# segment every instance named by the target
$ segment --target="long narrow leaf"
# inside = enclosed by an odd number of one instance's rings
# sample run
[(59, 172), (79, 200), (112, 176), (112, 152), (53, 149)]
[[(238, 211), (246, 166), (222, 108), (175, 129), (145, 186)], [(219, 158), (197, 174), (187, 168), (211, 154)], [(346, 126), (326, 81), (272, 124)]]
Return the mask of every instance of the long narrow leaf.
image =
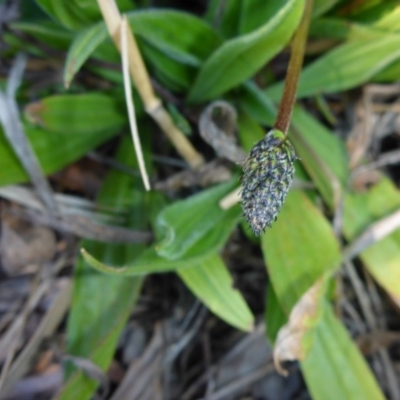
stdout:
[[(93, 270), (80, 258), (75, 268), (73, 301), (68, 324), (68, 353), (78, 356), (89, 358), (103, 370), (107, 369), (113, 357), (120, 333), (136, 301), (143, 280), (139, 277), (124, 278), (116, 276), (111, 277)], [(146, 228), (148, 209), (147, 194), (143, 192), (140, 179), (128, 175), (121, 172), (112, 171), (108, 174), (99, 198), (99, 204), (110, 205), (110, 199), (114, 202), (113, 207), (125, 209), (130, 202), (129, 219), (126, 225), (132, 228)], [(100, 259), (106, 262), (123, 263), (138, 255), (143, 248), (143, 245), (133, 244), (115, 244), (84, 241), (82, 245), (89, 248)], [(72, 375), (58, 398), (67, 400), (72, 398), (89, 399), (95, 390), (97, 383), (87, 377), (80, 371)], [(120, 147), (117, 158), (120, 162), (131, 164), (134, 158), (130, 140), (126, 138)]]
[(223, 320), (239, 329), (248, 331), (252, 329), (254, 324), (254, 318), (245, 301), (239, 291), (233, 287), (233, 280), (221, 258), (215, 254), (205, 259), (200, 263), (190, 268), (183, 269), (176, 271), (185, 284), (209, 309)]

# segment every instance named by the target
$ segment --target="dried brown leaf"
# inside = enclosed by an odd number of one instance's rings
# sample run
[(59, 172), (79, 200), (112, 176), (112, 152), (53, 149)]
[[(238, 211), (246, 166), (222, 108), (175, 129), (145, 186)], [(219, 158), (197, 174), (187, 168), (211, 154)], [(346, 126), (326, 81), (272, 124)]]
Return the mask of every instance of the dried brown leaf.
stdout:
[(276, 369), (281, 375), (288, 376), (288, 371), (283, 368), (281, 364), (282, 361), (289, 361), (302, 360), (306, 357), (307, 349), (303, 341), (304, 336), (312, 327), (311, 322), (317, 315), (320, 303), (319, 300), (323, 292), (322, 288), (325, 282), (325, 279), (319, 279), (311, 288), (307, 290), (293, 308), (289, 316), (289, 321), (279, 330), (273, 354)]

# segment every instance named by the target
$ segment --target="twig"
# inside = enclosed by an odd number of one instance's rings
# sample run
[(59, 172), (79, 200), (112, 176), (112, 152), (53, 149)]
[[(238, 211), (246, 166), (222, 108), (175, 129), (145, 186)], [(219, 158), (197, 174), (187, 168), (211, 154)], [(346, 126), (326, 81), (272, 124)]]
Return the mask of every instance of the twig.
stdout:
[(235, 393), (254, 384), (256, 382), (260, 380), (267, 375), (273, 373), (275, 369), (273, 363), (269, 363), (262, 367), (261, 367), (247, 375), (232, 382), (216, 392), (206, 398), (206, 400), (221, 400), (227, 398), (229, 398)]
[(71, 233), (79, 237), (106, 242), (135, 243), (150, 243), (153, 239), (153, 234), (149, 231), (138, 231), (118, 226), (105, 225), (83, 215), (68, 215), (55, 219), (50, 217), (48, 213), (27, 209), (19, 209), (17, 214), (21, 217), (50, 227), (59, 231), (63, 231)]
[(240, 202), (241, 198), (240, 194), (243, 188), (239, 187), (233, 191), (220, 200), (219, 205), (221, 209), (225, 210), (230, 208)]
[[(146, 111), (155, 121), (170, 140), (181, 155), (193, 169), (199, 168), (205, 162), (201, 154), (197, 152), (190, 142), (180, 130), (176, 126), (158, 98), (155, 96), (150, 79), (131, 29), (128, 29), (127, 35), (127, 39), (130, 73), (141, 98), (145, 106)], [(111, 37), (120, 52), (120, 34), (122, 19), (116, 4), (114, 0), (97, 0)]]
[(400, 227), (400, 209), (390, 215), (383, 218), (372, 224), (362, 233), (349, 245), (344, 249), (343, 253), (343, 257), (344, 261), (348, 261), (355, 257), (359, 254), (378, 241), (382, 239), (387, 236)]

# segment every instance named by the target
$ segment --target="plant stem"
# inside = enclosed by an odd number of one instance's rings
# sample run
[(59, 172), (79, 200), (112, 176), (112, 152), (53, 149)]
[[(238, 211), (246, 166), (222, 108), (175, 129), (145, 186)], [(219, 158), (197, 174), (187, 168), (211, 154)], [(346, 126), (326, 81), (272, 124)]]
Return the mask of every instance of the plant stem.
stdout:
[(276, 121), (274, 127), (275, 128), (283, 132), (286, 138), (290, 123), (291, 117), (296, 98), (297, 86), (303, 62), (306, 44), (313, 5), (313, 0), (306, 0), (305, 6), (300, 24), (293, 37), (291, 45), (291, 54), (285, 81), (284, 89), (280, 104)]

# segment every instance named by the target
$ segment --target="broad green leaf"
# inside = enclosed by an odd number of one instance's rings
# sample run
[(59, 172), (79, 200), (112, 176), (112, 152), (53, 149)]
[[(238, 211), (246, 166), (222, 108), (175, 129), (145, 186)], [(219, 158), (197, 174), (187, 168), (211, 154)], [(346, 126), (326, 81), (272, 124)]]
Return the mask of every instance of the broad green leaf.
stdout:
[[(142, 282), (142, 277), (129, 277), (108, 276), (92, 269), (85, 264), (84, 260), (80, 257), (75, 268), (73, 301), (68, 324), (68, 353), (74, 355), (91, 359), (98, 366), (103, 370), (107, 370), (112, 359), (118, 342), (119, 336), (136, 302)], [(148, 226), (147, 218), (149, 203), (149, 195), (142, 190), (142, 180), (112, 169), (107, 176), (97, 203), (126, 211), (129, 202), (128, 220), (125, 226), (135, 229), (142, 229)], [(136, 244), (114, 244), (89, 241), (83, 241), (82, 246), (89, 248), (99, 258), (105, 262), (118, 263), (123, 263), (137, 256), (145, 246)], [(59, 398), (63, 400), (74, 398), (83, 400), (91, 398), (98, 384), (79, 371), (70, 377)], [(131, 160), (135, 160), (130, 138), (126, 137), (120, 146), (117, 156), (117, 160), (128, 165), (135, 166)]]
[(266, 334), (269, 341), (273, 344), (275, 343), (276, 337), (280, 329), (283, 325), (287, 323), (288, 316), (283, 310), (274, 290), (273, 285), (268, 281), (266, 302), (265, 311), (265, 318)]
[(66, 27), (72, 30), (80, 29), (88, 25), (93, 22), (97, 19), (100, 19), (101, 14), (99, 9), (97, 9), (97, 14), (93, 19), (93, 15), (89, 15), (92, 13), (87, 13), (85, 9), (88, 4), (81, 5), (83, 7), (76, 6), (74, 1), (68, 0), (36, 0), (36, 3), (49, 15), (55, 19), (60, 22)]
[(208, 57), (210, 53), (216, 49), (220, 44), (221, 40), (217, 33), (201, 19), (193, 15), (183, 12), (168, 10), (150, 10), (135, 12), (128, 15), (129, 22), (134, 33), (140, 37), (146, 42), (159, 50), (172, 59), (183, 64), (197, 67)]
[[(161, 212), (162, 217), (167, 216), (167, 225), (159, 225), (158, 217), (154, 226), (160, 237), (160, 243), (148, 249), (136, 260), (127, 264), (121, 268), (108, 265), (98, 260), (86, 251), (82, 253), (89, 265), (102, 272), (110, 274), (131, 276), (159, 272), (167, 272), (189, 267), (199, 263), (210, 255), (220, 250), (228, 239), (230, 234), (241, 218), (241, 211), (238, 205), (226, 211), (221, 210), (218, 206), (218, 201), (233, 188), (232, 183), (218, 186), (191, 197), (181, 202), (181, 208), (185, 210), (185, 214), (196, 213), (199, 202), (197, 198), (205, 199), (209, 203), (209, 207), (201, 211), (205, 220), (213, 220), (213, 227), (207, 221), (203, 224), (202, 220), (196, 217), (196, 224), (190, 223), (193, 229), (201, 231), (201, 235), (195, 232), (187, 241), (185, 237), (186, 227), (183, 223), (185, 219), (180, 216), (169, 225), (168, 219), (171, 215), (175, 215), (174, 203)], [(178, 243), (185, 247), (185, 252), (176, 247)], [(168, 259), (160, 256), (160, 251), (170, 258)], [(176, 235), (175, 240), (171, 242), (171, 233)], [(180, 253), (180, 259), (175, 255)], [(208, 200), (209, 195), (213, 201)], [(167, 233), (166, 237), (160, 235)]]
[[(388, 179), (384, 178), (380, 184), (365, 193), (347, 193), (344, 202), (344, 211), (343, 230), (346, 237), (349, 241), (353, 240), (375, 221), (390, 214), (400, 206), (400, 193), (393, 186)], [(318, 153), (328, 168), (333, 172), (340, 182), (344, 183), (346, 174), (344, 160), (346, 152), (342, 141), (327, 131), (325, 127), (304, 112), (296, 111), (293, 116), (293, 122), (307, 144), (307, 148), (312, 150), (308, 153), (304, 153), (302, 162), (311, 177), (315, 175), (313, 164), (306, 161), (313, 158), (313, 152)], [(399, 277), (398, 265), (400, 265), (400, 234), (396, 231), (378, 242), (360, 254), (361, 258), (372, 275), (389, 293), (400, 297), (400, 290), (397, 284)], [(322, 174), (314, 181), (328, 205), (332, 206), (331, 198), (327, 198), (324, 188), (327, 178)], [(331, 156), (336, 152), (336, 157)]]
[(177, 271), (178, 274), (188, 288), (214, 313), (227, 323), (239, 329), (247, 331), (252, 329), (254, 324), (254, 318), (244, 299), (238, 290), (234, 288), (234, 283), (232, 278), (229, 273), (227, 268), (220, 256), (214, 254), (205, 259), (200, 263), (190, 268), (181, 269)]
[(392, 83), (390, 82), (398, 81), (400, 78), (400, 59), (398, 59), (377, 73), (372, 79), (376, 82), (386, 82)]
[(203, 191), (196, 195), (180, 201), (175, 202), (162, 211), (158, 216), (156, 222), (155, 227), (158, 238), (163, 239), (156, 245), (156, 251), (160, 256), (169, 260), (176, 260), (180, 258), (197, 242), (203, 237), (207, 236), (215, 227), (223, 222), (229, 211), (224, 211), (219, 207), (218, 202), (228, 191), (233, 189), (234, 185), (230, 182)]
[(325, 13), (339, 2), (339, 0), (314, 0), (313, 9), (313, 17), (316, 17), (321, 15)]
[(70, 44), (73, 38), (72, 33), (61, 26), (52, 21), (46, 20), (41, 20), (35, 23), (25, 22), (14, 22), (10, 24), (11, 28), (14, 30), (20, 31), (25, 33), (31, 35), (38, 40), (58, 50), (66, 50)]
[(338, 243), (330, 225), (323, 215), (303, 192), (295, 190), (291, 190), (277, 220), (272, 228), (268, 230), (261, 237), (262, 248), (268, 271), (277, 297), (286, 313), (288, 313), (304, 293), (327, 271), (332, 271), (340, 266), (341, 256)]
[(246, 152), (250, 152), (251, 148), (259, 141), (264, 138), (266, 132), (261, 126), (261, 125), (251, 118), (247, 113), (241, 112), (238, 116), (238, 134), (241, 145)]
[(242, 0), (227, 0), (223, 2), (219, 0), (210, 0), (209, 3), (207, 12), (205, 17), (208, 22), (212, 26), (225, 38), (230, 38), (239, 35), (239, 25), (241, 16), (241, 12), (243, 4)]
[[(93, 23), (102, 19), (101, 11), (96, 0), (36, 0), (36, 3), (51, 17), (69, 29), (76, 30), (85, 29)], [(128, 0), (115, 0), (118, 9), (122, 12), (133, 9), (133, 2)]]
[(75, 37), (69, 50), (65, 65), (64, 76), (64, 85), (68, 87), (74, 76), (79, 70), (84, 63), (91, 55), (94, 51), (108, 36), (108, 32), (103, 22), (101, 22), (84, 30), (78, 35)]
[(309, 390), (314, 400), (335, 400), (339, 399), (354, 400), (362, 399), (369, 400), (384, 400), (384, 396), (361, 354), (341, 323), (334, 315), (331, 306), (325, 302), (323, 316), (313, 330), (311, 334), (312, 345), (306, 359), (300, 363)]
[(277, 112), (276, 106), (272, 100), (261, 91), (261, 89), (256, 86), (254, 82), (249, 81), (242, 85), (239, 91), (240, 96), (238, 100), (240, 105), (240, 108), (246, 112), (246, 114), (262, 125), (273, 126)]
[(71, 135), (72, 134), (80, 134), (84, 135), (94, 133), (99, 133), (112, 130), (116, 131), (126, 125), (127, 121), (125, 100), (119, 93), (109, 94), (94, 92), (96, 93), (74, 94), (56, 95), (44, 98), (37, 102), (29, 104), (25, 110), (25, 114), (28, 120), (41, 126), (47, 130), (54, 132)]
[[(381, 70), (400, 57), (400, 35), (393, 34), (389, 34), (384, 36), (380, 35), (373, 39), (352, 41), (339, 46), (322, 56), (303, 70), (300, 77), (297, 96), (300, 98), (321, 93), (332, 93), (355, 87), (366, 82)], [(270, 97), (276, 101), (280, 98), (283, 86), (283, 82), (266, 89), (265, 93)]]
[[(163, 84), (167, 83), (168, 88), (179, 91), (188, 88), (194, 78), (196, 69), (209, 54), (217, 48), (221, 41), (217, 33), (199, 18), (187, 13), (169, 10), (148, 10), (144, 11), (138, 11), (128, 14), (128, 20), (133, 31), (137, 37), (139, 44), (144, 56), (149, 63), (151, 68)], [(88, 28), (77, 36), (69, 52), (65, 69), (66, 73), (65, 80), (70, 80), (88, 58), (92, 55), (103, 60), (109, 60), (110, 47), (114, 46), (111, 42), (106, 45), (105, 40), (108, 36), (105, 23), (101, 22)], [(99, 45), (102, 45), (94, 55), (93, 53)]]
[(274, 56), (286, 45), (297, 26), (301, 17), (304, 4), (304, 0), (288, 0), (271, 19), (267, 21), (257, 30), (226, 42), (213, 53), (202, 66), (198, 75), (188, 96), (188, 101), (199, 102), (214, 98), (249, 78), (255, 73), (269, 60)]
[[(287, 315), (305, 291), (313, 285), (319, 277), (340, 266), (341, 256), (339, 246), (329, 223), (322, 214), (310, 201), (304, 193), (292, 190), (289, 194), (277, 222), (261, 239), (263, 252), (276, 296), (282, 308)], [(314, 400), (339, 399), (379, 399), (383, 398), (379, 388), (361, 355), (339, 321), (334, 318), (330, 305), (325, 304), (323, 314), (319, 316), (316, 324), (311, 327), (306, 336), (308, 352), (306, 358), (302, 363), (302, 369)], [(278, 322), (282, 319), (281, 312), (278, 308)], [(347, 369), (344, 380), (343, 368)], [(268, 319), (272, 318), (270, 309)]]
[(152, 75), (156, 77), (160, 82), (162, 84), (171, 90), (182, 92), (188, 88), (193, 80), (196, 72), (195, 68), (182, 64), (170, 58), (159, 50), (149, 45), (143, 45), (141, 47), (143, 55), (149, 64), (149, 69)]
[(392, 32), (399, 31), (400, 27), (400, 6), (397, 0), (387, 0), (378, 2), (367, 9), (359, 13), (351, 18), (361, 23), (364, 23), (370, 25), (383, 31), (390, 31)]
[(371, 27), (337, 18), (326, 17), (324, 18), (319, 18), (313, 21), (310, 26), (309, 37), (324, 38), (342, 40), (362, 40), (375, 39), (380, 35), (384, 36), (384, 33), (371, 28)]
[(262, 0), (249, 0), (245, 2), (241, 2), (240, 20), (239, 31), (239, 35), (243, 35), (251, 32), (257, 29), (265, 24), (265, 22), (273, 18), (275, 14), (279, 12), (283, 2), (270, 2)]
[[(107, 131), (97, 132), (91, 132), (83, 135), (79, 133), (61, 134), (46, 131), (42, 129), (25, 125), (25, 132), (28, 139), (31, 144), (43, 170), (47, 175), (55, 172), (75, 161), (86, 154), (90, 150), (103, 143), (112, 137), (117, 133), (117, 129), (111, 129)], [(29, 177), (12, 150), (0, 129), (0, 184), (1, 186), (29, 181)]]
[[(335, 207), (335, 196), (339, 195), (341, 188), (345, 183), (348, 175), (347, 158), (347, 154), (345, 146), (343, 142), (339, 140), (323, 126), (308, 114), (296, 107), (293, 113), (293, 125), (302, 127), (300, 134), (297, 130), (290, 135), (293, 144), (300, 158), (303, 165), (318, 187), (325, 200), (329, 206)], [(324, 136), (316, 136), (315, 132), (324, 129)], [(310, 147), (310, 139), (314, 143)]]
[[(344, 207), (344, 224), (343, 229), (346, 236), (349, 240), (353, 240), (373, 223), (395, 211), (400, 208), (400, 194), (398, 190), (389, 179), (384, 178), (380, 183), (371, 188), (368, 192), (355, 194), (350, 192), (346, 197)], [(378, 241), (361, 253), (361, 258), (371, 274), (388, 292), (396, 296), (400, 296), (400, 290), (397, 283), (400, 278), (400, 231), (397, 230), (385, 238)]]

